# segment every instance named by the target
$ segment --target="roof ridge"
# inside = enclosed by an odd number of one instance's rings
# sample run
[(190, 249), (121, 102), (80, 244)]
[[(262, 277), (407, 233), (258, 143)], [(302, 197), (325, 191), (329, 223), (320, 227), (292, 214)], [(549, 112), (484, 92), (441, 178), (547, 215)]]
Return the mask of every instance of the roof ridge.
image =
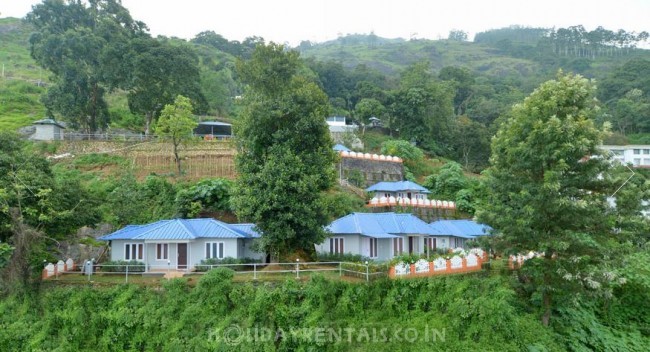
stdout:
[[(161, 227), (165, 225), (171, 221), (173, 221), (173, 219), (171, 220), (159, 220), (155, 222), (150, 224), (145, 224), (141, 226), (145, 226), (152, 225), (152, 228), (147, 230), (142, 233), (141, 233), (134, 237), (134, 239), (137, 239), (148, 233)], [(159, 225), (153, 226), (158, 223), (160, 223)]]
[(196, 239), (197, 237), (192, 230), (189, 229), (184, 222), (185, 221), (190, 220), (192, 219), (178, 219), (180, 218), (174, 219), (174, 220), (180, 223), (182, 227), (186, 230), (193, 239)]
[(215, 218), (210, 218), (210, 221), (215, 224), (215, 225), (232, 233), (239, 237), (249, 237), (243, 235), (234, 229), (229, 226), (232, 224), (228, 224), (224, 222), (214, 219)]

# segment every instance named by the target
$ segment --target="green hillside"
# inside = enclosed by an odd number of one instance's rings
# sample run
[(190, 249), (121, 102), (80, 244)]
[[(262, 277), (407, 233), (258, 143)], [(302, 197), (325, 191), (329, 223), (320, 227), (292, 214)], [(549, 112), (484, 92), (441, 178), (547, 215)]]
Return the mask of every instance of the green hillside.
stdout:
[(397, 74), (409, 65), (427, 60), (435, 71), (447, 66), (464, 66), (478, 73), (498, 77), (547, 78), (560, 68), (582, 74), (589, 77), (602, 77), (624, 63), (634, 58), (650, 58), (650, 50), (636, 49), (626, 53), (610, 56), (600, 56), (593, 59), (582, 57), (564, 57), (547, 53), (543, 49), (533, 45), (521, 43), (493, 45), (486, 43), (464, 42), (448, 40), (435, 40), (419, 39), (407, 41), (378, 41), (370, 36), (356, 36), (354, 41), (347, 40), (345, 37), (332, 41), (298, 48), (303, 56), (322, 61), (334, 60), (342, 63), (345, 67), (352, 68), (360, 64), (366, 65), (389, 75)]
[(33, 121), (43, 118), (45, 109), (38, 99), (45, 89), (39, 82), (47, 76), (46, 72), (40, 68), (30, 56), (28, 39), (32, 31), (30, 27), (19, 19), (11, 18), (0, 18), (0, 65), (3, 72), (0, 78), (0, 131), (7, 130), (13, 130), (28, 125)]

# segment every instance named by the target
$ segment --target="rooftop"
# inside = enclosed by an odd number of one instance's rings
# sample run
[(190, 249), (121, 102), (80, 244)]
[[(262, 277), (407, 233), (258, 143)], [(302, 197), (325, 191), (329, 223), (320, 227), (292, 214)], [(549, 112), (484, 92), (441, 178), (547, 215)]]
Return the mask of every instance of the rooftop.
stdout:
[(398, 237), (395, 235), (412, 234), (434, 235), (439, 234), (425, 222), (411, 214), (399, 214), (392, 212), (384, 213), (353, 213), (333, 221), (326, 229), (334, 234), (357, 234), (369, 237), (380, 238), (389, 238)]
[(480, 224), (472, 220), (439, 220), (433, 222), (429, 225), (433, 230), (440, 234), (472, 239), (478, 236), (488, 235), (492, 227), (482, 224)]
[(183, 219), (161, 220), (153, 223), (142, 225), (129, 225), (117, 231), (99, 238), (99, 240), (109, 241), (110, 240), (186, 240), (202, 238), (256, 238), (260, 237), (259, 233), (253, 230), (254, 224), (228, 224), (214, 219), (206, 218), (204, 219)]
[(394, 181), (396, 182), (383, 181), (366, 188), (366, 191), (371, 192), (379, 192), (384, 191), (391, 192), (412, 191), (416, 191), (420, 193), (432, 193), (422, 186), (414, 182), (410, 181)]

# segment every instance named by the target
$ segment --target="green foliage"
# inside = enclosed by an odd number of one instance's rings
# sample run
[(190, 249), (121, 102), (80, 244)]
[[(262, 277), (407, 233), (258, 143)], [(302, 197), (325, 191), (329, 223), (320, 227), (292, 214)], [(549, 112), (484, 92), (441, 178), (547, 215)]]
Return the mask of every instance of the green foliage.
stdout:
[[(342, 281), (331, 281), (317, 275), (305, 284), (291, 280), (273, 285), (233, 284), (233, 271), (221, 268), (206, 272), (193, 289), (183, 279), (168, 280), (161, 288), (153, 289), (131, 285), (123, 285), (112, 287), (54, 287), (44, 293), (39, 305), (33, 308), (13, 296), (0, 302), (0, 349), (8, 351), (40, 349), (92, 350), (99, 351), (148, 350), (229, 350), (236, 351), (282, 350), (365, 351), (390, 350), (495, 350), (504, 351), (537, 350), (558, 351), (566, 348), (551, 330), (543, 328), (530, 313), (521, 308), (513, 290), (509, 289), (505, 280), (497, 277), (449, 277), (414, 280), (379, 280), (366, 284), (354, 284)], [(233, 332), (234, 326), (252, 333), (239, 340), (227, 340), (223, 337), (228, 328)], [(433, 328), (443, 335), (434, 342), (425, 340), (425, 331), (431, 332)], [(418, 339), (404, 341), (404, 329), (417, 331)], [(272, 334), (265, 339), (255, 336), (254, 329), (268, 329)], [(319, 328), (326, 330), (326, 338), (320, 339), (310, 330)], [(339, 339), (327, 337), (330, 327), (335, 332), (342, 331)], [(353, 329), (352, 338), (347, 340), (346, 328)], [(390, 339), (383, 339), (380, 331), (383, 327)], [(287, 332), (282, 338), (275, 338), (278, 331)], [(371, 338), (364, 338), (364, 328)], [(373, 331), (377, 331), (377, 339), (372, 338)]]
[(53, 173), (47, 160), (24, 147), (26, 143), (15, 135), (2, 132), (0, 136), (0, 240), (14, 247), (10, 261), (4, 271), (0, 282), (1, 286), (15, 290), (30, 289), (39, 280), (42, 267), (42, 260), (51, 258), (59, 241), (68, 239), (82, 226), (93, 225), (100, 219), (96, 208), (98, 204), (79, 183), (78, 179)]
[(339, 188), (335, 188), (334, 190), (323, 193), (320, 201), (325, 210), (326, 215), (330, 222), (353, 212), (363, 211), (365, 204), (365, 199)]
[(9, 245), (10, 244), (0, 242), (0, 269), (4, 268), (9, 261), (10, 258), (12, 254), (14, 248)]
[(141, 38), (130, 42), (132, 72), (128, 73), (132, 79), (125, 86), (128, 91), (128, 105), (131, 112), (145, 115), (145, 134), (149, 133), (150, 127), (160, 115), (165, 106), (174, 104), (179, 95), (186, 97), (191, 101), (189, 110), (198, 114), (206, 112), (208, 104), (200, 86), (201, 79), (198, 64), (199, 60), (193, 48), (183, 42), (177, 42), (170, 40), (156, 40), (148, 38)]
[(543, 323), (548, 325), (554, 305), (575, 292), (590, 292), (595, 294), (612, 284), (602, 269), (603, 262), (616, 256), (618, 245), (612, 241), (612, 235), (624, 241), (626, 232), (614, 235), (614, 228), (627, 228), (627, 223), (639, 214), (628, 209), (639, 209), (640, 202), (614, 208), (608, 206), (606, 198), (613, 193), (620, 178), (611, 173), (609, 161), (595, 156), (585, 161), (583, 157), (600, 155), (599, 146), (603, 133), (597, 129), (591, 117), (596, 113), (593, 96), (594, 88), (589, 81), (579, 76), (558, 74), (558, 78), (543, 84), (522, 103), (513, 107), (511, 116), (501, 127), (492, 143), (491, 166), (486, 173), (485, 186), (487, 196), (478, 213), (480, 221), (491, 226), (500, 233), (499, 239), (507, 253), (526, 253), (531, 250), (545, 255), (525, 263), (521, 275), (526, 277), (525, 286), (535, 303), (541, 305)]
[(14, 132), (19, 128), (29, 125), (34, 121), (41, 119), (46, 113), (45, 109), (39, 101), (40, 95), (44, 92), (44, 88), (31, 83), (25, 82), (18, 80), (0, 80), (0, 116), (3, 116), (0, 120), (0, 131)]
[(132, 174), (125, 174), (114, 183), (107, 186), (107, 189), (101, 190), (102, 196), (106, 198), (102, 208), (107, 221), (118, 227), (122, 227), (128, 224), (142, 224), (163, 219), (172, 218), (176, 213), (175, 199), (177, 191), (176, 186), (170, 183), (162, 177), (154, 176), (148, 176), (143, 182), (139, 183)]
[(350, 170), (348, 173), (347, 179), (349, 183), (357, 187), (364, 187), (365, 183), (365, 178), (361, 171), (357, 170)]
[(233, 203), (239, 217), (255, 223), (265, 235), (260, 242), (266, 252), (281, 256), (298, 249), (313, 252), (313, 244), (321, 242), (325, 235), (322, 227), (328, 220), (320, 200), (320, 192), (330, 189), (334, 180), (334, 170), (331, 166), (335, 159), (331, 140), (323, 116), (327, 116), (328, 108), (326, 96), (316, 85), (296, 73), (299, 69), (297, 52), (286, 52), (281, 45), (259, 45), (249, 62), (240, 62), (238, 66), (241, 76), (250, 86), (243, 99), (243, 110), (236, 128), (238, 153), (236, 159), (239, 176)]
[(84, 154), (74, 158), (73, 165), (80, 167), (102, 167), (110, 165), (122, 165), (125, 163), (125, 159), (121, 156), (104, 153), (92, 153), (88, 154)]
[(196, 217), (200, 213), (204, 212), (231, 211), (230, 199), (233, 186), (233, 182), (227, 179), (220, 178), (203, 180), (187, 188), (180, 189), (176, 196), (176, 206), (181, 217), (188, 218)]
[(192, 113), (192, 104), (189, 98), (179, 95), (175, 99), (173, 104), (165, 105), (162, 111), (159, 119), (155, 127), (156, 134), (171, 141), (173, 148), (173, 152), (177, 168), (178, 175), (181, 175), (182, 170), (181, 165), (180, 151), (179, 147), (188, 143), (194, 139), (192, 133), (198, 124)]
[(424, 181), (423, 186), (429, 189), (432, 193), (432, 197), (436, 199), (445, 199), (452, 200), (456, 199), (456, 194), (461, 190), (468, 188), (469, 182), (467, 178), (464, 174), (460, 164), (453, 162), (449, 162), (438, 169), (437, 173), (429, 176)]
[(125, 273), (127, 270), (128, 265), (128, 272), (131, 273), (144, 272), (146, 267), (144, 262), (133, 260), (128, 261), (120, 260), (114, 261), (107, 261), (101, 264), (101, 271), (104, 272)]
[(127, 11), (118, 1), (112, 0), (93, 1), (88, 4), (77, 2), (65, 2), (47, 0), (42, 3), (35, 5), (26, 17), (27, 21), (36, 28), (36, 32), (30, 37), (31, 55), (41, 66), (54, 74), (55, 84), (49, 88), (43, 100), (50, 113), (57, 113), (74, 126), (90, 132), (105, 128), (108, 124), (109, 113), (104, 96), (106, 90), (114, 87), (125, 80), (123, 70), (130, 66), (118, 64), (125, 60), (127, 53), (124, 49), (133, 37), (144, 35), (145, 25), (132, 19)]
[[(247, 258), (238, 258), (226, 257), (222, 259), (213, 258), (205, 259), (201, 260), (199, 265), (196, 266), (196, 271), (203, 272), (216, 269), (210, 266), (217, 265), (244, 264), (261, 263), (261, 260), (257, 259)], [(250, 271), (254, 270), (252, 266), (234, 265), (227, 268), (236, 271), (243, 271), (241, 270)]]
[(333, 253), (335, 254), (324, 252), (318, 252), (316, 258), (317, 256), (316, 260), (320, 262), (344, 262), (363, 263), (367, 261), (372, 262), (372, 259), (363, 256), (358, 254), (346, 253)]
[(423, 161), (424, 155), (421, 149), (420, 149), (409, 142), (404, 140), (390, 140), (382, 143), (381, 152), (383, 154), (397, 156), (401, 158), (406, 162), (413, 164)]
[(424, 149), (434, 153), (441, 153), (449, 142), (452, 128), (454, 111), (453, 104), (453, 91), (447, 83), (436, 81), (430, 72), (428, 64), (423, 62), (409, 67), (402, 74), (400, 85), (400, 89), (395, 92), (392, 97), (391, 112), (392, 120), (389, 125), (391, 129), (399, 132), (401, 138), (414, 142)]

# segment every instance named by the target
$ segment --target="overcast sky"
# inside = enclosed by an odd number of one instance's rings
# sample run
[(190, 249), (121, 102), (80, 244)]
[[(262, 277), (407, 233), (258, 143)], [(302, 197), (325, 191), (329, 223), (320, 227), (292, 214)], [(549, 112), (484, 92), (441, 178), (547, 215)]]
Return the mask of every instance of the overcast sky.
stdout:
[[(460, 29), (468, 32), (471, 40), (476, 32), (513, 25), (540, 27), (564, 27), (581, 24), (588, 30), (601, 26), (614, 30), (622, 28), (629, 31), (650, 31), (650, 0), (486, 0), (312, 0), (121, 0), (123, 4), (135, 19), (145, 22), (153, 35), (174, 36), (189, 39), (201, 31), (212, 30), (231, 40), (240, 40), (253, 35), (261, 36), (268, 41), (297, 45), (301, 40), (321, 42), (350, 33), (368, 33), (372, 31), (379, 36), (391, 38), (400, 37), (407, 39), (411, 37), (435, 39), (446, 38), (451, 29)], [(0, 0), (0, 17), (24, 17), (39, 0)]]

